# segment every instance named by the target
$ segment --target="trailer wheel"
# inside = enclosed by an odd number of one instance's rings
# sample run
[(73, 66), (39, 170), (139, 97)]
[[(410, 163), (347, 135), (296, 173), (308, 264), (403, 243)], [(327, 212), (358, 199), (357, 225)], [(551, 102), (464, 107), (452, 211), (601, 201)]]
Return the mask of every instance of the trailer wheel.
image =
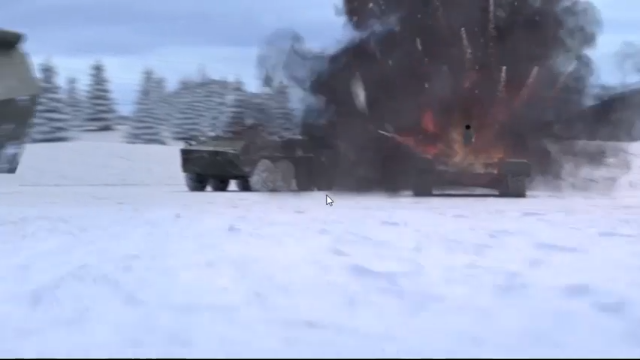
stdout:
[(252, 191), (251, 183), (250, 182), (249, 178), (243, 178), (236, 181), (236, 185), (239, 191), (248, 192)]
[(202, 192), (206, 190), (208, 183), (208, 179), (206, 176), (198, 174), (185, 174), (185, 182), (189, 191), (194, 192)]
[(210, 180), (210, 186), (213, 191), (227, 191), (230, 183), (231, 182), (227, 179), (215, 179), (215, 178)]
[(501, 197), (522, 198), (526, 197), (527, 183), (527, 178), (523, 176), (505, 176), (502, 182), (501, 188), (499, 190), (499, 194)]

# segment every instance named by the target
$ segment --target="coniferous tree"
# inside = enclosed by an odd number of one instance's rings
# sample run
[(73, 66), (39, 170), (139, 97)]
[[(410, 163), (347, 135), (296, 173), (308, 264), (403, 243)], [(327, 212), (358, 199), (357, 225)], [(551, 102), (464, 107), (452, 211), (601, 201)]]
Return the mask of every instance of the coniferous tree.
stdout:
[(75, 131), (81, 131), (84, 124), (85, 107), (83, 103), (84, 101), (78, 88), (78, 80), (74, 77), (69, 77), (66, 82), (65, 101), (70, 119), (69, 122), (70, 127)]
[(233, 90), (233, 83), (224, 79), (218, 79), (215, 87), (213, 91), (212, 98), (215, 106), (212, 121), (214, 127), (213, 132), (218, 135), (221, 135), (225, 134), (227, 124), (229, 121), (233, 106), (234, 91)]
[(62, 94), (62, 90), (57, 81), (57, 72), (54, 66), (51, 62), (47, 61), (40, 65), (39, 69), (40, 73), (41, 93), (39, 97), (29, 139), (32, 142), (61, 142), (70, 140), (70, 117)]
[(248, 125), (247, 116), (247, 94), (244, 88), (244, 84), (240, 80), (235, 80), (230, 86), (230, 106), (228, 114), (228, 118), (225, 125), (225, 134), (233, 136), (239, 136)]
[(299, 134), (299, 125), (295, 120), (293, 111), (290, 105), (289, 89), (286, 84), (280, 83), (273, 88), (273, 105), (272, 109), (273, 115), (273, 120), (278, 131), (279, 137), (291, 137)]
[(163, 139), (169, 137), (171, 130), (172, 105), (169, 98), (169, 94), (167, 90), (166, 79), (163, 77), (156, 75), (154, 79), (153, 92), (153, 101), (156, 121), (158, 128), (163, 135)]
[(178, 140), (178, 141), (187, 139), (187, 136), (182, 125), (184, 119), (182, 119), (184, 102), (187, 95), (186, 93), (189, 85), (187, 80), (183, 79), (179, 83), (176, 89), (171, 92), (167, 100), (169, 104), (171, 117), (169, 127), (170, 125), (170, 135), (173, 140)]
[(87, 95), (87, 113), (85, 119), (85, 129), (88, 131), (107, 131), (115, 129), (116, 115), (115, 107), (108, 81), (104, 64), (98, 61), (91, 66), (90, 72), (89, 85)]
[(199, 136), (203, 135), (202, 125), (196, 111), (194, 109), (194, 105), (199, 100), (197, 97), (197, 83), (189, 80), (183, 80), (179, 90), (179, 95), (177, 99), (177, 110), (174, 129), (174, 139), (183, 141), (192, 139)]
[(158, 87), (159, 83), (152, 70), (144, 70), (139, 92), (135, 106), (134, 114), (126, 136), (126, 142), (134, 144), (164, 144), (159, 124), (157, 106), (156, 102), (159, 90)]
[(209, 103), (210, 101), (209, 80), (205, 79), (197, 82), (193, 90), (193, 95), (191, 99), (191, 109), (197, 119), (199, 126), (198, 133), (201, 135), (205, 135), (210, 133), (212, 115), (210, 112), (210, 107)]

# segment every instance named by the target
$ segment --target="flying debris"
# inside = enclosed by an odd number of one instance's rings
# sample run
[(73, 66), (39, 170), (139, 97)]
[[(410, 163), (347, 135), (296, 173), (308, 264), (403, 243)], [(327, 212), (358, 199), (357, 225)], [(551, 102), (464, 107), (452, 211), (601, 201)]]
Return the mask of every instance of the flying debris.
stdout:
[[(332, 158), (336, 163), (336, 184), (343, 189), (363, 191), (384, 187), (388, 184), (401, 187), (409, 183), (415, 166), (415, 154), (460, 167), (475, 168), (507, 158), (525, 159), (531, 163), (533, 175), (559, 179), (569, 158), (593, 166), (604, 165), (606, 160), (569, 143), (551, 149), (550, 144), (562, 138), (556, 129), (573, 129), (572, 139), (589, 132), (590, 121), (582, 122), (583, 127), (565, 124), (565, 120), (575, 124), (575, 117), (584, 107), (594, 69), (587, 50), (595, 44), (600, 26), (598, 11), (590, 1), (549, 0), (545, 1), (444, 0), (344, 0), (345, 17), (356, 34), (345, 46), (330, 54), (324, 54), (326, 66), (312, 77), (306, 90), (326, 108), (323, 135), (338, 149)], [(466, 142), (465, 124), (473, 126), (473, 142)], [(612, 132), (621, 130), (613, 125)], [(393, 131), (384, 131), (388, 125)]]

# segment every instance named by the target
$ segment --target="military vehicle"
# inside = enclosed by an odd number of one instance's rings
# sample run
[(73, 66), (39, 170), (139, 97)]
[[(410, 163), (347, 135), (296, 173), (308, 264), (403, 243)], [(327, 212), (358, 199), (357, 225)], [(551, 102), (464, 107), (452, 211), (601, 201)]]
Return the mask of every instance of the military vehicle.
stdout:
[(525, 160), (511, 159), (501, 159), (496, 162), (486, 164), (481, 169), (475, 170), (454, 167), (447, 163), (430, 158), (424, 157), (418, 159), (412, 183), (412, 191), (415, 196), (432, 196), (434, 188), (441, 187), (476, 187), (497, 190), (499, 195), (503, 197), (526, 197), (527, 185), (528, 180), (531, 175), (531, 164)]
[(17, 171), (23, 147), (29, 126), (34, 115), (37, 97), (40, 91), (40, 87), (27, 54), (20, 49), (20, 45), (24, 40), (24, 35), (17, 32), (0, 29), (0, 173), (11, 174)]
[(181, 151), (181, 164), (188, 190), (199, 192), (204, 191), (208, 188), (214, 191), (227, 191), (231, 180), (235, 180), (239, 191), (253, 191), (250, 179), (254, 174), (260, 163), (266, 161), (277, 166), (282, 163), (289, 164), (293, 167), (291, 176), (295, 179), (297, 191), (327, 190), (331, 187), (326, 181), (323, 185), (314, 179), (321, 178), (317, 173), (321, 169), (318, 162), (318, 158), (310, 151), (307, 140), (300, 138), (295, 138), (280, 140), (267, 139), (257, 135), (245, 135), (227, 137), (221, 136), (202, 138), (186, 142)]
[[(427, 155), (417, 152), (412, 146), (404, 146), (412, 160), (409, 165), (409, 169), (413, 172), (409, 178), (411, 179), (410, 187), (415, 197), (432, 196), (435, 188), (453, 188), (457, 187), (474, 188), (484, 188), (497, 190), (500, 197), (526, 197), (527, 184), (532, 172), (531, 164), (527, 160), (503, 158), (491, 162), (480, 164), (460, 164), (452, 163), (448, 158), (436, 155)], [(474, 135), (470, 126), (466, 126), (463, 135), (464, 146), (471, 147), (474, 142)], [(391, 137), (394, 135), (380, 131), (381, 134)]]

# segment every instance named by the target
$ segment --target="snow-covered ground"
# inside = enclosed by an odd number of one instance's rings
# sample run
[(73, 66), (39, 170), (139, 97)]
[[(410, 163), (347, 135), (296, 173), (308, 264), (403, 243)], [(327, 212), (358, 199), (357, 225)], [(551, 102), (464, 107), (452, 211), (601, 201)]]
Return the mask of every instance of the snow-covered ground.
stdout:
[(640, 191), (627, 186), (612, 194), (558, 194), (534, 192), (529, 199), (389, 197), (378, 195), (331, 194), (335, 205), (325, 206), (325, 193), (291, 194), (186, 192), (179, 172), (177, 151), (171, 148), (80, 142), (28, 146), (17, 174), (22, 185), (0, 191), (0, 357), (453, 357), (458, 356), (515, 357), (634, 357), (640, 355)]

